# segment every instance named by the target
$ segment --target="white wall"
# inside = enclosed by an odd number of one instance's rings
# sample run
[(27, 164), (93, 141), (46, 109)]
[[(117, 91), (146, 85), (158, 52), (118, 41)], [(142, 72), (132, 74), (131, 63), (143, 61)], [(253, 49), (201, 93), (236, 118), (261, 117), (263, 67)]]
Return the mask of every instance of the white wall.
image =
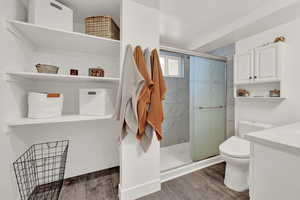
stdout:
[(35, 70), (34, 65), (39, 63), (55, 65), (60, 67), (59, 73), (65, 74), (69, 74), (69, 71), (71, 68), (79, 70), (79, 75), (88, 75), (88, 69), (92, 67), (99, 67), (103, 68), (105, 72), (105, 76), (112, 77), (120, 77), (120, 58), (115, 56), (110, 57), (105, 55), (97, 54), (93, 54), (74, 52), (68, 52), (60, 50), (42, 49), (38, 49), (34, 53), (32, 60), (32, 66), (27, 70), (31, 71)]
[[(7, 133), (4, 121), (16, 115), (19, 115), (21, 108), (15, 100), (16, 96), (18, 97), (22, 96), (22, 87), (26, 87), (26, 85), (22, 86), (12, 86), (5, 81), (5, 77), (3, 73), (8, 70), (24, 70), (29, 64), (27, 57), (31, 57), (31, 49), (22, 42), (18, 41), (6, 28), (6, 19), (25, 19), (25, 10), (20, 5), (18, 0), (12, 0), (8, 1), (4, 0), (0, 0), (0, 75), (0, 144), (0, 156), (1, 160), (0, 165), (0, 175), (1, 179), (0, 184), (0, 189), (1, 199), (13, 200), (17, 198), (17, 189), (15, 184), (13, 171), (12, 168), (12, 155), (11, 136)], [(10, 91), (12, 87), (15, 91)]]
[(236, 102), (236, 120), (249, 120), (258, 121), (266, 123), (270, 123), (276, 125), (282, 125), (300, 121), (300, 108), (299, 104), (300, 94), (299, 90), (300, 80), (300, 61), (299, 57), (300, 47), (300, 19), (295, 20), (267, 31), (237, 42), (236, 45), (236, 53), (238, 54), (268, 42), (272, 42), (275, 37), (283, 35), (288, 40), (286, 41), (288, 48), (286, 58), (286, 63), (283, 67), (284, 75), (284, 85), (288, 98), (282, 102), (249, 102), (251, 101), (243, 102)]
[[(13, 158), (15, 158), (29, 146), (35, 143), (60, 140), (63, 139), (70, 139), (70, 145), (66, 173), (66, 177), (70, 177), (117, 166), (119, 163), (118, 141), (119, 129), (119, 124), (112, 120), (104, 120), (106, 121), (84, 122), (80, 122), (59, 124), (28, 126), (17, 128), (12, 128), (8, 133), (11, 137), (10, 144), (14, 150)], [(11, 116), (14, 120), (21, 116), (25, 118), (27, 114), (26, 103), (26, 92), (56, 92), (64, 94), (64, 105), (63, 114), (79, 114), (79, 89), (88, 88), (109, 88), (113, 90), (112, 100), (115, 100), (117, 85), (109, 83), (87, 83), (49, 82), (9, 81), (9, 86), (13, 88), (23, 84), (22, 96), (15, 98), (12, 102), (17, 101), (20, 106), (20, 115)], [(88, 67), (104, 66), (105, 72), (108, 76), (117, 77), (119, 73), (119, 59), (103, 57), (104, 56), (81, 54), (79, 53), (39, 50), (32, 53), (32, 57), (27, 59), (31, 62), (30, 66), (23, 70), (28, 71), (35, 71), (34, 65), (38, 63), (46, 63), (61, 66), (59, 73), (68, 74), (70, 68), (79, 69), (79, 74), (88, 75)], [(8, 91), (10, 94), (14, 91)], [(10, 108), (11, 104), (6, 107)]]
[[(39, 142), (52, 141), (64, 139), (70, 139), (70, 145), (66, 173), (66, 177), (71, 177), (112, 167), (119, 166), (119, 144), (118, 140), (119, 132), (119, 123), (112, 120), (100, 120), (91, 122), (81, 122), (33, 126), (12, 129), (12, 135), (16, 137), (11, 141), (17, 145), (12, 144), (16, 150), (22, 144), (26, 146)], [(119, 58), (73, 52), (68, 52), (45, 49), (39, 49), (33, 53), (31, 61), (32, 65), (26, 70), (34, 71), (34, 65), (38, 63), (46, 63), (60, 66), (60, 73), (65, 74), (69, 74), (69, 68), (79, 69), (79, 74), (84, 75), (88, 75), (88, 68), (100, 66), (105, 70), (105, 76), (115, 77), (119, 77)], [(45, 82), (41, 81), (33, 87), (25, 91), (46, 92), (56, 92), (64, 94), (64, 105), (63, 114), (79, 114), (79, 89), (87, 88), (105, 88), (112, 89), (113, 94), (110, 99), (114, 102), (117, 88), (117, 84), (107, 83), (85, 83)], [(20, 151), (16, 151), (18, 154)]]
[[(160, 190), (160, 145), (156, 137), (153, 137), (152, 144), (147, 153), (144, 153), (135, 135), (136, 134), (130, 134), (122, 141), (121, 148), (121, 159), (120, 164), (121, 168), (120, 185), (120, 200), (129, 200), (136, 199), (144, 195)], [(140, 45), (144, 48), (159, 48), (159, 10), (156, 8), (149, 7), (131, 0), (122, 0), (122, 11), (121, 28), (122, 50), (122, 55), (124, 55), (127, 44)]]

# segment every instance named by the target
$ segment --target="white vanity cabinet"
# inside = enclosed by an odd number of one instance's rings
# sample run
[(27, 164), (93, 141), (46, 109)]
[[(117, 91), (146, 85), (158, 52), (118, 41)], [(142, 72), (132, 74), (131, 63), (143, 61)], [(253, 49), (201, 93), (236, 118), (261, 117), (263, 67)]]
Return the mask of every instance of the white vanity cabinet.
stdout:
[(300, 197), (300, 175), (299, 171), (300, 167), (300, 122), (293, 124), (265, 130), (260, 132), (254, 132), (246, 135), (245, 138), (251, 142), (250, 159), (250, 171), (249, 180), (250, 200), (298, 200)]
[(234, 74), (235, 79), (235, 83), (241, 84), (239, 83), (250, 83), (253, 81), (254, 65), (254, 50), (251, 50), (243, 54), (235, 55), (235, 61), (234, 68), (235, 76)]
[(235, 55), (235, 84), (254, 83), (265, 82), (280, 81), (281, 77), (281, 71), (283, 63), (284, 55), (284, 49), (285, 43), (279, 42), (260, 47), (250, 50), (245, 53)]

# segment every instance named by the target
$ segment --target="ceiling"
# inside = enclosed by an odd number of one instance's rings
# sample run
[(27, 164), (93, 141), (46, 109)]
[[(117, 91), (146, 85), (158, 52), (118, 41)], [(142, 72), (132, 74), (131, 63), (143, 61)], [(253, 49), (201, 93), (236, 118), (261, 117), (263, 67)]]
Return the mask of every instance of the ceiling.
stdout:
[(232, 23), (236, 20), (249, 14), (262, 5), (272, 2), (274, 0), (225, 0), (191, 0), (187, 1), (177, 0), (161, 0), (160, 11), (161, 9), (161, 42), (165, 45), (180, 48), (190, 49), (190, 46), (194, 44), (199, 38), (204, 37)]
[[(298, 11), (294, 9), (292, 14), (290, 12), (296, 2), (300, 2), (300, 0), (133, 0), (147, 6), (155, 8), (160, 7), (161, 15), (160, 27), (161, 29), (161, 45), (190, 50), (196, 50), (204, 52), (226, 45), (248, 36), (248, 33), (255, 34), (255, 32), (262, 31), (267, 28), (273, 28), (269, 25), (276, 26), (277, 21), (285, 22), (300, 15)], [(75, 14), (75, 22), (83, 23), (85, 17), (101, 15), (111, 15), (116, 23), (120, 26), (120, 4), (121, 0), (57, 0), (73, 9)], [(278, 12), (277, 18), (271, 15), (288, 6), (291, 7), (284, 12)], [(259, 18), (264, 18), (264, 22), (260, 23)], [(26, 5), (28, 0), (22, 0)], [(260, 24), (264, 24), (265, 27), (258, 26)], [(283, 16), (287, 16), (284, 21)], [(266, 18), (267, 14), (271, 17)]]
[(120, 0), (57, 0), (60, 2), (72, 8), (74, 12), (75, 13), (76, 13), (74, 21), (77, 22), (83, 22), (84, 18), (91, 16), (104, 15), (109, 15), (113, 17), (114, 21), (118, 24), (120, 23)]

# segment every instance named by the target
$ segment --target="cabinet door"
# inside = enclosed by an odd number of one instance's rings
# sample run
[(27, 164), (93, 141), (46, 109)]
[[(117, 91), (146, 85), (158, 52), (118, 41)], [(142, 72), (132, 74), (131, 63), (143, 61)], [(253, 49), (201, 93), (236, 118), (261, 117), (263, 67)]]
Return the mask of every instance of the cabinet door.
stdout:
[(273, 44), (265, 47), (261, 47), (256, 49), (255, 52), (255, 57), (256, 61), (255, 66), (255, 81), (266, 82), (268, 81), (279, 80), (279, 45), (275, 44)]
[(234, 69), (235, 73), (235, 84), (246, 83), (251, 83), (253, 80), (253, 71), (254, 57), (254, 53), (252, 50), (242, 54), (236, 55), (235, 58), (235, 65)]

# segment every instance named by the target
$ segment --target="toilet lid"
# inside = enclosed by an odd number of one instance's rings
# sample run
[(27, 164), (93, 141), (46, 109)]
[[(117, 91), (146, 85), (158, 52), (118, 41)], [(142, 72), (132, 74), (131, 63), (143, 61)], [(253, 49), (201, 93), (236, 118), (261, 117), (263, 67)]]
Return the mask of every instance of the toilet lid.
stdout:
[(228, 156), (238, 158), (249, 158), (250, 156), (250, 142), (236, 136), (233, 136), (225, 141), (225, 142), (221, 144), (219, 148), (220, 152)]

